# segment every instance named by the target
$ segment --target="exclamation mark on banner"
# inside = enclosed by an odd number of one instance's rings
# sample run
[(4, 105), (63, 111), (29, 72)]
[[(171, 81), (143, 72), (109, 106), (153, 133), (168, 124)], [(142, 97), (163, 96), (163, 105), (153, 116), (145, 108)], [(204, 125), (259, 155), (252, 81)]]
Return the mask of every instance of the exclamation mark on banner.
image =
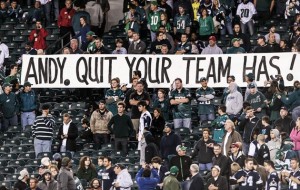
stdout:
[[(297, 54), (294, 54), (292, 58), (291, 64), (290, 67), (290, 71), (292, 71), (294, 66), (295, 61)], [(291, 73), (290, 72), (287, 76), (287, 80), (290, 81), (294, 80), (293, 79), (293, 74)]]

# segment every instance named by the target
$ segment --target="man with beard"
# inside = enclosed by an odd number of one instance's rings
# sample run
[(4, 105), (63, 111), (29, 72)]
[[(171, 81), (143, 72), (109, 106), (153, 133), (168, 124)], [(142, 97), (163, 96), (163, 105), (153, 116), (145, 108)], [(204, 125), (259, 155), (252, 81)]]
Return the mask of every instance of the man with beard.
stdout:
[(43, 174), (43, 180), (38, 183), (37, 187), (43, 190), (57, 190), (57, 186), (58, 184), (56, 180), (52, 179), (51, 172), (50, 170), (46, 169)]
[(293, 119), (289, 116), (287, 107), (283, 106), (282, 108), (281, 106), (280, 113), (280, 118), (279, 118), (274, 122), (274, 126), (280, 131), (278, 132), (286, 132), (287, 134), (291, 134), (290, 133), (295, 126), (295, 121), (293, 121)]

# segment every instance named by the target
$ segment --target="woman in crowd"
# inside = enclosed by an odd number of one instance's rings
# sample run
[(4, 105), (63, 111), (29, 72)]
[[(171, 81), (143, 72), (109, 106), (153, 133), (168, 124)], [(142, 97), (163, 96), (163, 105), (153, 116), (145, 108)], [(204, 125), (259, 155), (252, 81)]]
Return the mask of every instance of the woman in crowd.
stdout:
[(170, 112), (169, 113), (170, 107), (169, 101), (166, 97), (166, 91), (163, 89), (159, 89), (157, 93), (157, 97), (154, 101), (153, 106), (154, 110), (156, 108), (160, 108), (160, 109), (162, 113), (163, 119), (164, 117), (165, 121), (168, 121), (169, 120), (169, 116)]
[(290, 136), (290, 137), (293, 142), (295, 146), (294, 146), (293, 150), (297, 152), (298, 158), (300, 158), (300, 132), (299, 134), (300, 130), (300, 117), (298, 117), (296, 121), (296, 125), (292, 130)]
[(88, 182), (90, 182), (92, 179), (97, 178), (97, 173), (94, 165), (91, 160), (91, 158), (87, 156), (83, 156), (80, 160), (80, 164), (77, 173), (77, 177), (80, 179), (84, 179)]
[(150, 131), (152, 134), (154, 138), (155, 143), (158, 147), (160, 146), (160, 142), (163, 135), (163, 131), (165, 124), (165, 120), (163, 116), (162, 117), (160, 108), (154, 108), (153, 114), (154, 116), (151, 125)]
[(208, 41), (209, 36), (210, 36), (215, 33), (214, 29), (214, 25), (212, 17), (208, 15), (207, 9), (205, 8), (204, 7), (201, 11), (201, 17), (199, 19), (199, 35), (200, 40), (207, 41)]

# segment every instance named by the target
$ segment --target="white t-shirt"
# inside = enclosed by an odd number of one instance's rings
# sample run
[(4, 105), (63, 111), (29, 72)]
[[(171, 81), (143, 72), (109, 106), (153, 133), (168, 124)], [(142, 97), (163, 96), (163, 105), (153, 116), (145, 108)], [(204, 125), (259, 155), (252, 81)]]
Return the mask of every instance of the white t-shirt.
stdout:
[(241, 22), (244, 24), (250, 21), (251, 20), (253, 15), (257, 13), (254, 5), (252, 2), (248, 2), (247, 4), (242, 3), (238, 5), (237, 11), (236, 15), (240, 16)]
[(3, 66), (3, 65), (5, 58), (8, 58), (9, 56), (9, 50), (7, 45), (0, 42), (0, 68), (4, 67)]

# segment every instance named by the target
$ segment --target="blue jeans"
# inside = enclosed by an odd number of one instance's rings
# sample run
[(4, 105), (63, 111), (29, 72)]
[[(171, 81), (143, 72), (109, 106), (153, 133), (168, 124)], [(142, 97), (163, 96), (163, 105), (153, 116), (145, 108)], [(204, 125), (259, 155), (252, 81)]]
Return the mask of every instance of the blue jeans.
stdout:
[(296, 123), (297, 118), (300, 117), (300, 106), (296, 107), (295, 107), (292, 112), (292, 118)]
[(22, 112), (21, 115), (21, 124), (24, 131), (25, 127), (25, 126), (29, 125), (33, 125), (34, 121), (36, 117), (36, 116), (35, 112)]
[(251, 37), (254, 33), (254, 24), (253, 20), (251, 20), (246, 23), (244, 25), (241, 21), (240, 25), (241, 23), (241, 27), (242, 33), (245, 33), (246, 35), (246, 28), (248, 28), (248, 31)]
[(243, 142), (242, 146), (243, 152), (245, 156), (248, 156), (249, 149), (250, 147), (250, 143), (247, 143)]
[(212, 165), (212, 163), (208, 163), (204, 164), (199, 163), (199, 170), (202, 171), (211, 171)]
[(54, 14), (55, 18), (54, 16), (54, 20), (58, 20), (59, 14), (59, 1), (57, 0), (52, 0), (53, 4)]
[(228, 34), (231, 35), (233, 34), (232, 22), (225, 22), (225, 27), (223, 27), (221, 31), (221, 35), (226, 35), (226, 30)]
[(41, 152), (51, 152), (51, 148), (52, 140), (42, 140), (35, 138), (34, 140), (34, 144), (35, 154), (37, 158), (37, 155)]
[(174, 127), (175, 129), (185, 127), (183, 128), (187, 128), (190, 129), (191, 127), (191, 118), (177, 118), (179, 119), (174, 119)]
[(7, 131), (8, 127), (10, 126), (14, 126), (18, 125), (18, 119), (17, 115), (14, 115), (14, 116), (10, 118), (5, 118), (4, 116), (1, 130), (3, 131)]
[(44, 14), (45, 14), (46, 18), (46, 26), (50, 25), (51, 21), (51, 6), (52, 6), (51, 2), (49, 2), (47, 3), (42, 6)]
[(199, 118), (201, 122), (206, 121), (211, 121), (215, 120), (215, 114), (213, 113), (209, 113), (211, 114), (201, 114), (200, 113)]

